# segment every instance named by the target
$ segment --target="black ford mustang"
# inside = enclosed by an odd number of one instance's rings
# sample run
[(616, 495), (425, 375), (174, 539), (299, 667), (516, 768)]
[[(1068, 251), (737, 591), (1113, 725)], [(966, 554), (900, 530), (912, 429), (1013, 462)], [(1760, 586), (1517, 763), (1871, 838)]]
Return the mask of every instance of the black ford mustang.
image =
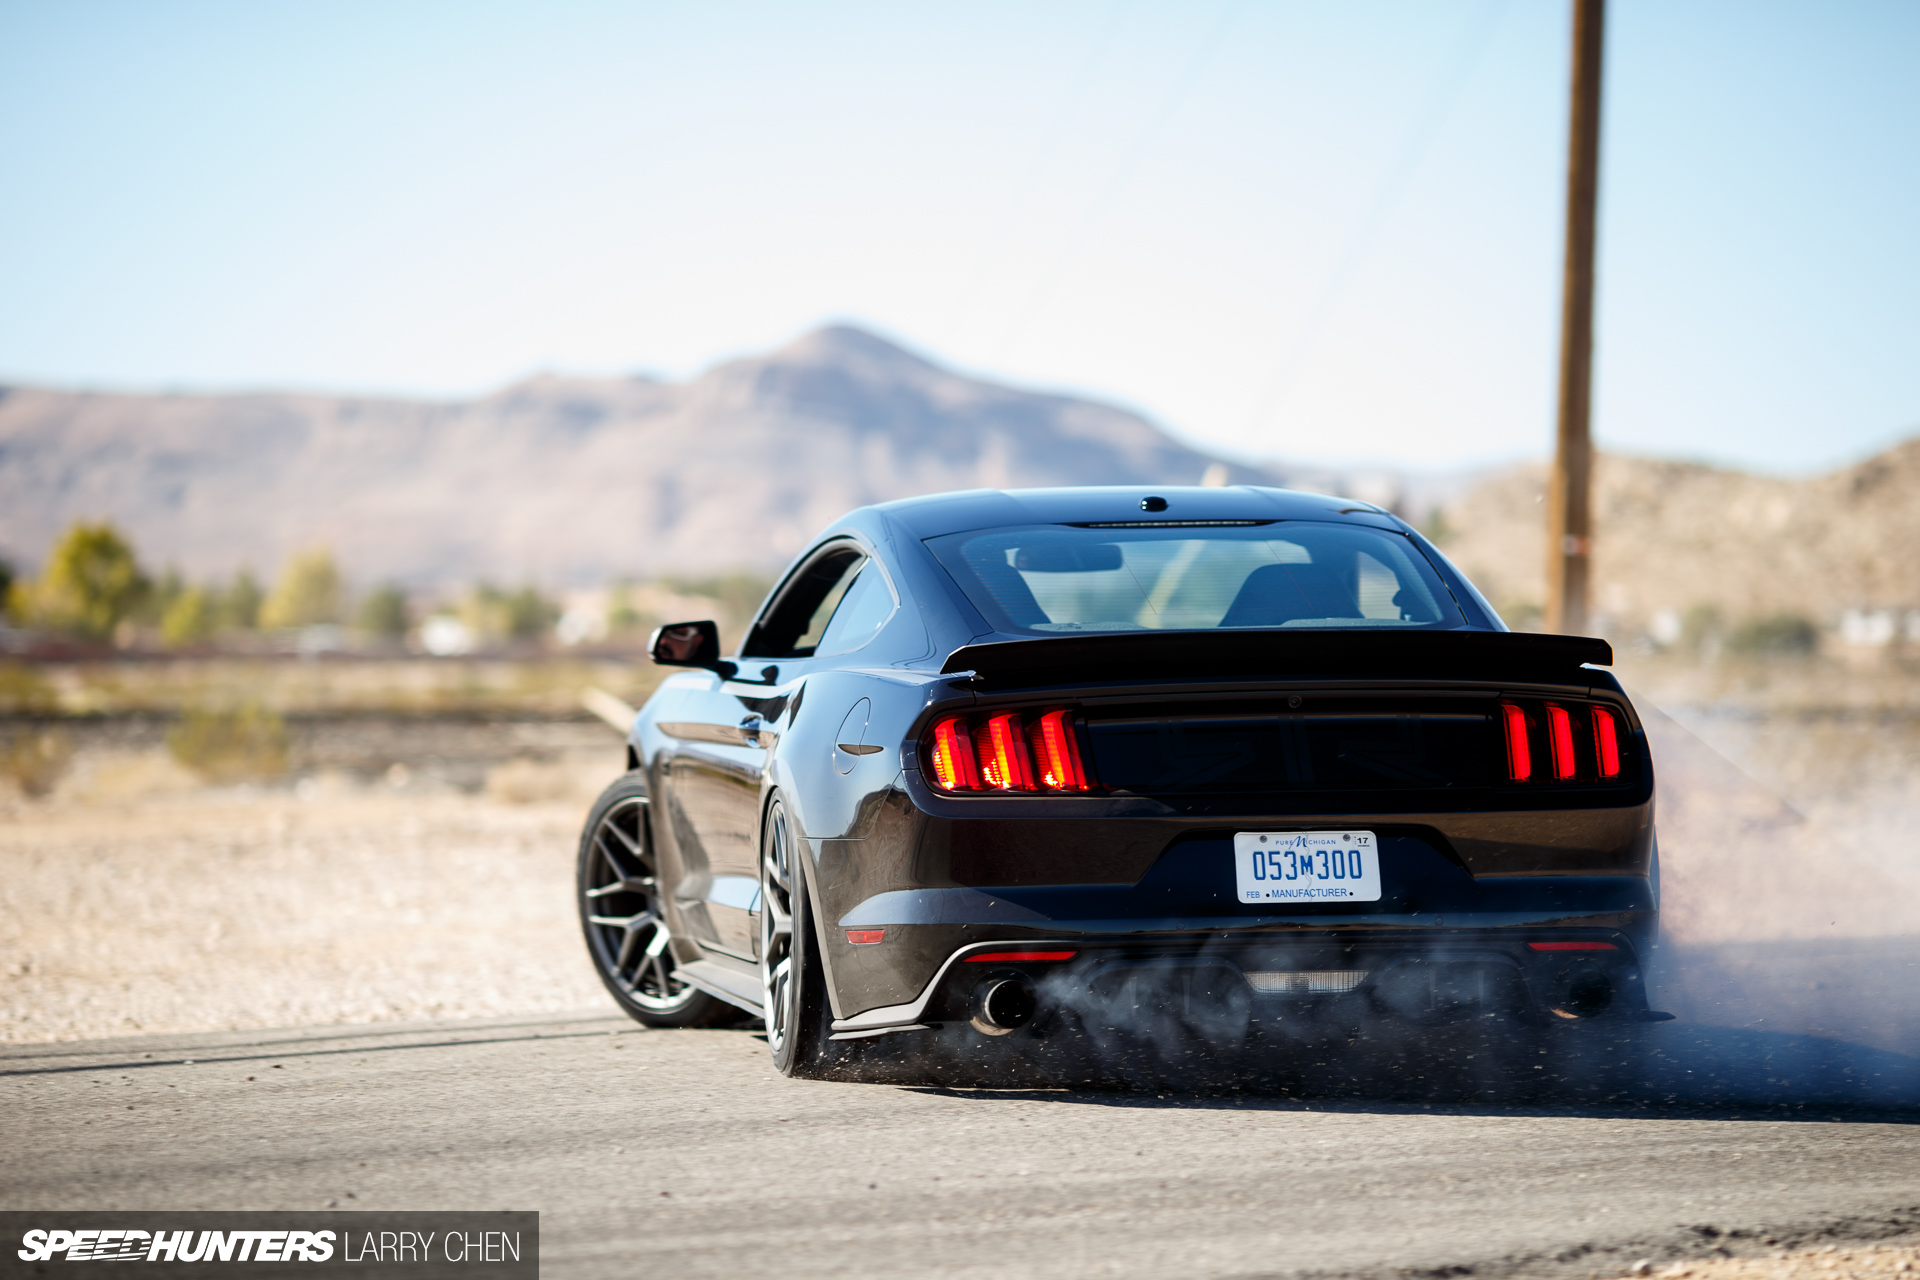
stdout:
[(627, 773), (596, 802), (581, 842), (577, 884), (590, 955), (617, 1002), (643, 1024), (680, 1027), (761, 1014), (780, 1071), (826, 1074), (883, 1040), (891, 1054), (961, 1038), (1008, 1045), (1147, 1008), (1176, 1008), (1193, 1028), (1355, 1016), (1413, 1025), (1488, 1013), (1538, 1025), (1650, 1018), (1640, 969), (1656, 932), (1658, 887), (1652, 772), (1642, 728), (1600, 640), (1510, 632), (1470, 583), (1415, 529), (1376, 507), (1318, 495), (1246, 487), (971, 491), (864, 507), (839, 520), (787, 573), (730, 659), (711, 621), (662, 627), (653, 658), (675, 667), (631, 727)]

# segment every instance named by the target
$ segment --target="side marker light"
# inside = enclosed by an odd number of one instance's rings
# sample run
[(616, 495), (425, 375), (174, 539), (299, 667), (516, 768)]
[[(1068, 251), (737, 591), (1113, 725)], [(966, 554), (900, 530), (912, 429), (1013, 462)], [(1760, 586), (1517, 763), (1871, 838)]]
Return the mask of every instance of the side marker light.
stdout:
[(965, 958), (967, 963), (975, 963), (1057, 962), (1067, 960), (1077, 955), (1077, 950), (1051, 950), (1047, 951), (1014, 951), (979, 953)]
[(872, 945), (880, 943), (884, 940), (885, 929), (868, 929), (860, 930), (850, 929), (845, 932), (848, 943), (857, 946)]

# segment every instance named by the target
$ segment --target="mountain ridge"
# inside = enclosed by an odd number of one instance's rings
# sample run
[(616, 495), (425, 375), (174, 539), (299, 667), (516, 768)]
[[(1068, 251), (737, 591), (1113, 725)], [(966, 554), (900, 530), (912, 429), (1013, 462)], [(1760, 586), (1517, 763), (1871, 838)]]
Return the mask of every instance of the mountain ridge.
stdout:
[[(0, 551), (35, 560), (71, 520), (112, 518), (150, 559), (201, 576), (248, 565), (267, 572), (304, 546), (329, 545), (352, 576), (423, 586), (482, 578), (580, 584), (607, 579), (777, 568), (818, 529), (852, 506), (944, 489), (1058, 484), (1193, 483), (1222, 460), (1177, 441), (1138, 413), (1091, 399), (1025, 390), (967, 376), (852, 326), (826, 326), (766, 355), (725, 361), (686, 381), (536, 375), (466, 402), (272, 392), (135, 394), (11, 387), (0, 393)], [(1278, 471), (1235, 465), (1240, 478), (1273, 483)]]

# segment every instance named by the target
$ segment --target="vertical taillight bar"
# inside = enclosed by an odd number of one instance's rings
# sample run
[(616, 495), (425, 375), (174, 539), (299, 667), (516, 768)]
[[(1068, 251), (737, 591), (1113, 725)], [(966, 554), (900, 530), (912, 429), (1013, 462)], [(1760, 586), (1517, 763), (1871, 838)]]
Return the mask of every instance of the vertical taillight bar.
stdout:
[(1512, 781), (1527, 781), (1533, 776), (1526, 715), (1520, 707), (1511, 703), (1501, 703), (1505, 730), (1509, 775)]
[(1574, 755), (1574, 742), (1570, 716), (1564, 707), (1549, 703), (1546, 708), (1547, 714), (1552, 768), (1555, 779), (1564, 780), (1574, 778), (1576, 771), (1576, 763)]
[(990, 789), (1022, 791), (1034, 790), (1032, 765), (1017, 714), (1010, 712), (990, 715), (974, 731), (974, 744), (983, 782)]
[(1613, 712), (1596, 706), (1593, 710), (1593, 723), (1595, 751), (1599, 775), (1604, 778), (1618, 777), (1620, 773), (1620, 761), (1617, 724)]
[(931, 763), (935, 781), (944, 790), (980, 790), (981, 782), (970, 734), (965, 717), (951, 716), (936, 722), (932, 734)]
[(1040, 786), (1049, 790), (1084, 791), (1088, 788), (1070, 712), (1061, 709), (1043, 714), (1029, 726), (1028, 734)]

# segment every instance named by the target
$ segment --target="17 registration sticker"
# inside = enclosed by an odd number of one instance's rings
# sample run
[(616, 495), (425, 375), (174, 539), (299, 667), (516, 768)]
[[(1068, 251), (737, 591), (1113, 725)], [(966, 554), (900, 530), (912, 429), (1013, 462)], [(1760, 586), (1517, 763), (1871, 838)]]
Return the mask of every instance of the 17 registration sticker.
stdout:
[(1381, 897), (1377, 841), (1370, 831), (1281, 832), (1239, 832), (1234, 837), (1237, 900), (1245, 902), (1297, 901), (1378, 901)]

